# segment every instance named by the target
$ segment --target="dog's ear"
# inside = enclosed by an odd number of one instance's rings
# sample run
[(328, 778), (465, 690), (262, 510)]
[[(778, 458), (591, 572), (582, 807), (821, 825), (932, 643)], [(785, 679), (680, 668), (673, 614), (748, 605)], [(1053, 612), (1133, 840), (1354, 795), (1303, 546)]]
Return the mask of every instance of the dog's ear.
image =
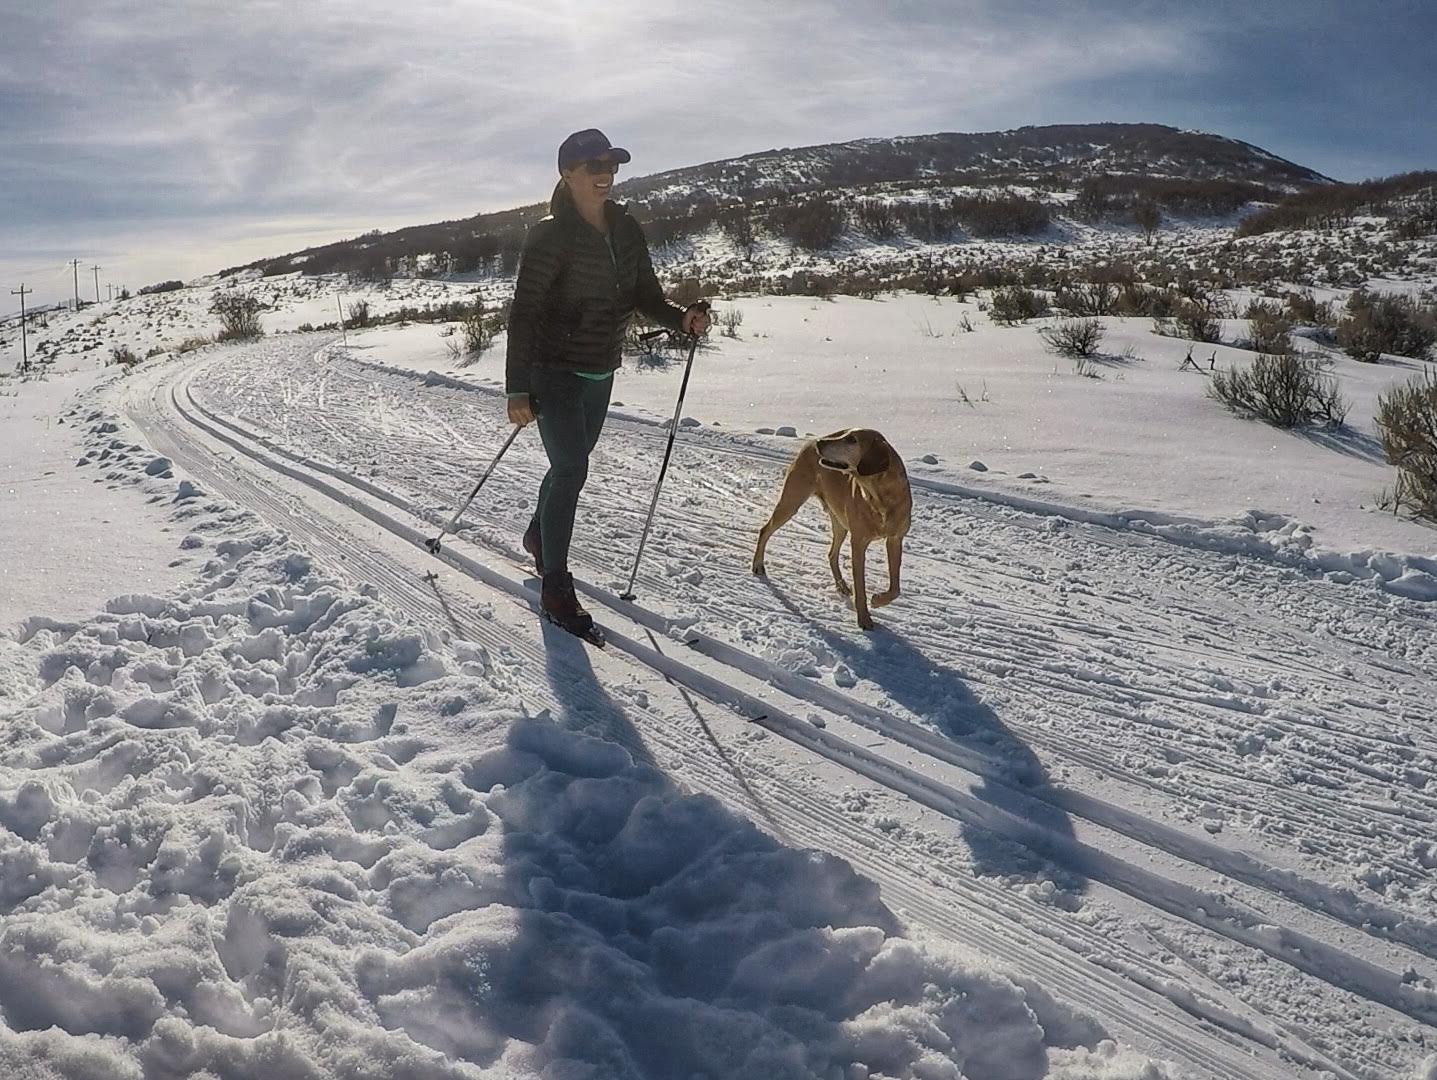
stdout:
[(881, 474), (889, 469), (891, 462), (891, 452), (885, 441), (880, 438), (871, 440), (868, 447), (858, 461), (856, 469), (857, 473), (862, 476), (871, 476)]

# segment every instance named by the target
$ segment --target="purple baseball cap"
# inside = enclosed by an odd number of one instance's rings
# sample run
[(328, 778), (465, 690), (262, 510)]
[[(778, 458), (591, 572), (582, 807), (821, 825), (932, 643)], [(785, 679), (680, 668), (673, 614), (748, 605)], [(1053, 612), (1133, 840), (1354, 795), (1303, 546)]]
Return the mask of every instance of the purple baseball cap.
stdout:
[(619, 164), (631, 162), (631, 154), (625, 149), (613, 146), (603, 132), (597, 129), (586, 129), (569, 135), (560, 146), (558, 153), (558, 166), (561, 171), (572, 167), (582, 161), (597, 159), (606, 155)]

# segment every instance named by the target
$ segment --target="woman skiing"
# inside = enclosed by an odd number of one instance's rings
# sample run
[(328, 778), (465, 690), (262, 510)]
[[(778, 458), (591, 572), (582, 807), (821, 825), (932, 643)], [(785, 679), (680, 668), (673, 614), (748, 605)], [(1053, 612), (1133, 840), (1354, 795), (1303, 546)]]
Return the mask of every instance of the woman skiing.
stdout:
[(619, 166), (632, 160), (628, 150), (612, 146), (601, 130), (585, 129), (567, 137), (558, 150), (559, 181), (551, 198), (550, 214), (528, 230), (509, 318), (506, 375), (509, 420), (522, 426), (536, 420), (550, 466), (540, 487), (535, 512), (522, 541), (542, 579), (542, 608), (546, 615), (569, 632), (586, 635), (592, 632), (592, 620), (577, 599), (567, 562), (577, 502), (587, 477), (589, 457), (602, 430), (627, 328), (635, 310), (668, 329), (695, 335), (706, 333), (710, 320), (702, 304), (680, 309), (666, 300), (652, 266), (645, 236), (637, 221), (608, 197)]

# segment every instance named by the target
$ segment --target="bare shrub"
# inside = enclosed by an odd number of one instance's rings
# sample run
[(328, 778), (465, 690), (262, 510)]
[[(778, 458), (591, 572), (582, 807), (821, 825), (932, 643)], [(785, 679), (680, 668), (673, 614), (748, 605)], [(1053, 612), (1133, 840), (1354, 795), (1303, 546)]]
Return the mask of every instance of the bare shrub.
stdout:
[(720, 218), (720, 228), (733, 244), (743, 252), (746, 259), (752, 262), (758, 242), (757, 229), (747, 206), (741, 206)]
[(1151, 198), (1142, 198), (1133, 206), (1133, 220), (1143, 231), (1146, 240), (1151, 244), (1162, 220), (1162, 213), (1159, 204)]
[(1294, 352), (1290, 335), (1294, 326), (1281, 307), (1261, 300), (1253, 300), (1244, 313), (1249, 325), (1249, 337), (1245, 343), (1246, 347), (1261, 353), (1276, 355)]
[(470, 310), (460, 318), (460, 330), (464, 343), (464, 352), (471, 362), (483, 354), (493, 343), (495, 337), (503, 325), (498, 315), (486, 314), (481, 300), (476, 299)]
[(172, 350), (181, 355), (215, 343), (217, 339), (209, 336), (195, 335), (184, 339)]
[(835, 199), (819, 195), (780, 204), (774, 208), (772, 219), (777, 230), (798, 246), (810, 250), (822, 250), (832, 247), (840, 237), (847, 222), (847, 215), (844, 207)]
[(233, 292), (216, 295), (209, 309), (210, 313), (218, 315), (221, 321), (221, 330), (215, 340), (222, 341), (252, 340), (263, 335), (259, 314), (262, 306), (258, 298)]
[(1421, 376), (1380, 396), (1376, 421), (1387, 461), (1399, 468), (1394, 502), (1409, 507), (1422, 516), (1437, 521), (1437, 379), (1429, 369)]
[(1409, 296), (1378, 295), (1359, 288), (1349, 297), (1344, 316), (1336, 326), (1336, 339), (1339, 346), (1356, 360), (1374, 363), (1380, 361), (1383, 353), (1425, 360), (1437, 344), (1437, 311)]
[(1337, 321), (1331, 301), (1317, 301), (1311, 292), (1289, 292), (1285, 298), (1288, 317), (1296, 324), (1312, 325), (1324, 328), (1334, 327)]
[(889, 240), (896, 234), (898, 225), (898, 216), (892, 204), (886, 200), (876, 199), (863, 199), (858, 202), (855, 208), (854, 215), (859, 228), (875, 240)]
[(946, 239), (955, 227), (956, 219), (951, 203), (947, 201), (924, 200), (899, 203), (893, 208), (899, 220), (912, 237), (922, 240), (934, 241)]
[(1236, 413), (1257, 418), (1281, 428), (1293, 428), (1320, 420), (1333, 427), (1343, 425), (1349, 406), (1341, 396), (1336, 380), (1324, 374), (1316, 363), (1290, 355), (1260, 355), (1248, 368), (1214, 371), (1207, 392)]
[(1195, 301), (1189, 300), (1180, 305), (1173, 319), (1179, 335), (1199, 342), (1218, 343), (1221, 339), (1221, 328), (1216, 314), (1210, 309)]
[(719, 314), (718, 322), (724, 335), (733, 338), (738, 338), (738, 328), (743, 324), (743, 314), (740, 308), (734, 307), (727, 307)]
[(138, 290), (138, 295), (149, 295), (172, 291), (176, 291), (184, 288), (184, 283), (179, 280), (168, 280), (142, 287)]
[(127, 345), (122, 344), (112, 347), (110, 364), (121, 366), (127, 371), (141, 362), (141, 358)]
[(972, 236), (982, 238), (1015, 235), (1034, 235), (1047, 229), (1051, 220), (1049, 208), (1041, 202), (1014, 194), (986, 195), (975, 196), (955, 196), (951, 204), (954, 215)]
[(1049, 310), (1047, 302), (1040, 294), (1018, 285), (1013, 285), (993, 291), (990, 307), (990, 314), (994, 321), (1006, 325), (1014, 325), (1032, 318), (1043, 317)]
[(1111, 315), (1115, 313), (1119, 295), (1118, 286), (1109, 282), (1094, 282), (1069, 286), (1061, 286), (1055, 291), (1054, 306), (1067, 314), (1077, 317)]
[(672, 333), (649, 336), (650, 331), (636, 319), (630, 322), (625, 339), (625, 351), (633, 357), (638, 368), (643, 369), (662, 369), (670, 366), (677, 361), (674, 351), (677, 335)]
[(367, 300), (357, 300), (349, 306), (349, 312), (344, 324), (346, 328), (365, 328), (371, 325), (370, 307)]
[(1144, 316), (1156, 319), (1173, 318), (1185, 301), (1175, 290), (1155, 288), (1131, 281), (1125, 281), (1119, 287), (1112, 313), (1124, 316)]
[(1063, 356), (1075, 358), (1089, 358), (1097, 354), (1105, 333), (1105, 326), (1095, 318), (1063, 320), (1052, 326), (1042, 328), (1039, 332), (1049, 349)]

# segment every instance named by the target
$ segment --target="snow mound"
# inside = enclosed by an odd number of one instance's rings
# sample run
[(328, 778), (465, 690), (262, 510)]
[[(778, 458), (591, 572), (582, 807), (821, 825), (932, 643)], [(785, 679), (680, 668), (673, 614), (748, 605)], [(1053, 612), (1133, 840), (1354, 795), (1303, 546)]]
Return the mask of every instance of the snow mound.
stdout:
[(225, 523), (197, 585), (172, 597), (123, 596), (82, 624), (26, 623), (25, 639), (6, 642), (8, 668), (29, 672), (0, 719), (0, 1064), (5, 1077), (484, 1077), (1036, 1077), (1152, 1079), (1166, 1074), (1120, 1050), (1041, 991), (905, 936), (874, 885), (833, 855), (787, 847), (708, 796), (687, 795), (660, 771), (618, 746), (525, 714), (514, 672), (472, 645), (449, 645), (391, 615), (372, 588), (351, 591), (278, 535), (217, 510), (192, 524), (202, 533)]

